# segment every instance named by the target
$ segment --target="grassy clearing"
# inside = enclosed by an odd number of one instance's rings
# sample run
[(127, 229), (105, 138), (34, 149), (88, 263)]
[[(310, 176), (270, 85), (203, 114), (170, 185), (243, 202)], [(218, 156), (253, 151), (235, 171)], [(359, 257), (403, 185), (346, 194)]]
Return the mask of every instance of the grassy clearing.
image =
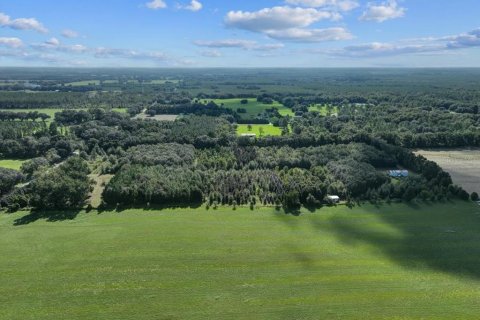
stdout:
[(305, 212), (299, 217), (284, 214), (268, 208), (251, 211), (245, 208), (210, 210), (199, 209), (145, 210), (80, 214), (73, 220), (50, 222), (42, 220), (15, 227), (13, 222), (26, 213), (0, 214), (0, 301), (2, 308), (1, 319), (286, 319), (477, 319), (479, 314), (480, 278), (480, 206), (469, 203), (449, 203), (427, 206), (402, 205), (364, 206), (351, 210), (345, 207), (326, 208), (314, 213)]
[(277, 136), (281, 135), (281, 128), (273, 126), (274, 125), (262, 125), (257, 124), (251, 125), (252, 129), (250, 130), (248, 129), (248, 125), (246, 124), (240, 124), (238, 125), (237, 126), (237, 135), (246, 134), (250, 134), (252, 133), (257, 135), (257, 137), (258, 137), (262, 136), (261, 132), (260, 134), (261, 129), (259, 128), (262, 128), (263, 132), (263, 137), (264, 136)]
[(3, 159), (5, 160), (0, 160), (0, 167), (9, 169), (20, 170), (21, 166), (26, 160), (21, 160)]
[(309, 112), (318, 112), (322, 115), (325, 116), (338, 114), (338, 107), (335, 106), (331, 106), (329, 109), (329, 106), (325, 105), (315, 104), (317, 105), (313, 105), (308, 108)]
[(244, 100), (239, 98), (234, 99), (215, 99), (213, 100), (216, 104), (221, 105), (223, 104), (225, 108), (228, 108), (236, 111), (239, 107), (240, 108), (246, 109), (247, 113), (240, 113), (240, 116), (244, 119), (253, 119), (257, 117), (257, 115), (262, 113), (266, 110), (274, 107), (278, 109), (280, 114), (285, 115), (289, 114), (293, 116), (292, 110), (288, 108), (277, 102), (272, 103), (274, 104), (266, 104), (258, 102), (255, 98), (251, 98), (247, 99), (249, 104), (241, 104), (241, 100)]
[(91, 177), (90, 178), (95, 181), (94, 189), (91, 194), (90, 197), (89, 201), (88, 201), (93, 208), (97, 208), (101, 205), (102, 199), (102, 194), (105, 188), (105, 186), (113, 177), (113, 175), (105, 175), (93, 174), (89, 176)]

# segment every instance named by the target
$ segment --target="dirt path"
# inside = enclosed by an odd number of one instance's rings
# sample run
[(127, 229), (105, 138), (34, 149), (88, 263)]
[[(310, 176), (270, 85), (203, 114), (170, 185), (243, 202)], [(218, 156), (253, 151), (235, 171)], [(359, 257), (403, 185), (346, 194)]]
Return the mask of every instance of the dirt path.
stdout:
[(93, 208), (97, 208), (100, 206), (101, 202), (101, 197), (106, 184), (112, 179), (113, 175), (103, 175), (93, 174), (89, 177), (95, 181), (95, 184), (94, 189), (92, 192), (90, 196), (89, 202)]

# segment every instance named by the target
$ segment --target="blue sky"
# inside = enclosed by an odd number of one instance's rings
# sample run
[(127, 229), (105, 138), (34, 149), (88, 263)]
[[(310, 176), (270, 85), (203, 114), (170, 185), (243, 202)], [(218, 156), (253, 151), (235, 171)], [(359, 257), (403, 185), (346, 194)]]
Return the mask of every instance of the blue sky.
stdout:
[(143, 0), (0, 0), (0, 66), (72, 66), (95, 67), (480, 67), (480, 0), (371, 0)]

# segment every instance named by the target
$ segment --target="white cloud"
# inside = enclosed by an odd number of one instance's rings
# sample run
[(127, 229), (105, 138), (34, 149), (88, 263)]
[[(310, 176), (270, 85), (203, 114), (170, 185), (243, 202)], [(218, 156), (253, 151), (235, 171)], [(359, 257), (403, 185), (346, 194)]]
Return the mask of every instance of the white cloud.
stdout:
[(12, 19), (7, 15), (1, 12), (0, 13), (0, 26), (9, 28), (17, 30), (33, 30), (42, 33), (47, 33), (48, 31), (39, 21), (34, 18), (22, 18)]
[(480, 45), (480, 28), (478, 28), (474, 30), (467, 33), (462, 34), (458, 35), (445, 37), (440, 39), (440, 41), (447, 41), (447, 47), (450, 49), (455, 49), (473, 47), (479, 47)]
[(0, 45), (12, 48), (19, 48), (23, 46), (23, 43), (21, 39), (12, 37), (0, 37)]
[(335, 28), (315, 29), (294, 28), (283, 30), (273, 30), (266, 33), (269, 37), (280, 40), (288, 41), (303, 42), (313, 42), (332, 41), (349, 40), (353, 38), (353, 35), (347, 30), (344, 28), (339, 27)]
[(257, 32), (263, 32), (271, 30), (277, 30), (302, 27), (306, 27), (316, 22), (323, 20), (337, 20), (342, 17), (337, 13), (328, 11), (323, 11), (312, 8), (295, 8), (284, 6), (280, 7), (265, 8), (255, 12), (239, 11), (232, 11), (228, 12), (225, 21), (226, 25), (232, 27)]
[(222, 56), (221, 52), (217, 50), (207, 50), (205, 51), (201, 51), (200, 54), (205, 57), (215, 58), (220, 57)]
[[(312, 24), (322, 20), (330, 20), (335, 21), (342, 18), (338, 12), (325, 10), (319, 10), (315, 8), (307, 8), (282, 6), (282, 7), (265, 8), (255, 12), (231, 11), (226, 15), (225, 22), (227, 26), (264, 34), (273, 39), (300, 42), (315, 42), (341, 40), (345, 40), (353, 38), (349, 31), (344, 28), (337, 28), (313, 29), (307, 28)], [(296, 3), (301, 1), (304, 4), (316, 5), (336, 3), (336, 0), (288, 0)]]
[(56, 38), (52, 37), (52, 38), (46, 41), (45, 44), (50, 45), (55, 47), (60, 45), (60, 41)]
[(306, 7), (311, 7), (316, 8), (325, 7), (342, 11), (349, 11), (359, 7), (358, 1), (354, 0), (285, 0), (286, 4), (298, 5)]
[(167, 65), (180, 66), (190, 65), (194, 63), (193, 61), (186, 59), (173, 57), (163, 52), (157, 51), (146, 51), (148, 52), (134, 50), (124, 49), (120, 49), (103, 47), (99, 47), (91, 50), (96, 58), (105, 59), (115, 58), (135, 60), (144, 61), (151, 61), (153, 62)]
[(201, 41), (203, 40), (194, 41), (194, 44), (201, 47), (216, 48), (240, 48), (247, 49), (252, 47), (256, 45), (255, 41), (244, 40), (230, 39), (224, 39), (226, 40), (208, 41)]
[(75, 31), (70, 29), (66, 29), (64, 30), (63, 30), (61, 35), (66, 38), (77, 38), (79, 36), (78, 32)]
[(280, 43), (263, 44), (259, 44), (255, 41), (236, 39), (224, 39), (226, 40), (207, 41), (203, 41), (199, 40), (194, 42), (194, 44), (200, 47), (215, 48), (219, 49), (220, 48), (238, 48), (246, 50), (265, 51), (269, 51), (276, 50), (280, 49), (284, 47), (284, 45)]
[(145, 4), (147, 8), (154, 10), (162, 9), (167, 8), (167, 5), (164, 0), (153, 0)]
[(181, 9), (189, 10), (195, 12), (201, 10), (203, 7), (202, 3), (200, 1), (196, 0), (192, 0), (189, 5), (178, 5), (178, 8)]
[(10, 17), (7, 15), (1, 12), (0, 13), (0, 26), (4, 26), (9, 24), (8, 23), (10, 22)]
[(367, 8), (364, 12), (360, 18), (360, 20), (369, 21), (383, 22), (387, 20), (393, 19), (400, 18), (404, 16), (407, 8), (400, 7), (396, 0), (389, 0), (378, 4), (372, 3), (368, 3)]
[(387, 43), (375, 42), (352, 46), (348, 46), (339, 50), (329, 50), (322, 52), (334, 56), (338, 56), (356, 58), (364, 58), (384, 56), (391, 56), (405, 54), (436, 54), (447, 53), (456, 50), (476, 47), (480, 47), (480, 28), (469, 32), (456, 35), (437, 38), (429, 38), (405, 40), (394, 43)]
[(36, 50), (45, 51), (57, 51), (75, 53), (85, 53), (90, 50), (86, 47), (86, 46), (78, 44), (72, 45), (65, 45), (61, 43), (58, 39), (54, 37), (42, 43), (38, 44), (32, 44), (31, 47)]

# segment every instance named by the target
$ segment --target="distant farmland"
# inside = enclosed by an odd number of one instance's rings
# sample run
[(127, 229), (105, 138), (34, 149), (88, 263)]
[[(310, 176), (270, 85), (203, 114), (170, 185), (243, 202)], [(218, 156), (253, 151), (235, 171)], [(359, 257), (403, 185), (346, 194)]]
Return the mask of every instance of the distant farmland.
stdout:
[(414, 153), (422, 155), (428, 159), (435, 162), (451, 175), (454, 182), (455, 183), (461, 186), (470, 193), (475, 192), (480, 193), (480, 149), (476, 149), (472, 150), (419, 150)]

